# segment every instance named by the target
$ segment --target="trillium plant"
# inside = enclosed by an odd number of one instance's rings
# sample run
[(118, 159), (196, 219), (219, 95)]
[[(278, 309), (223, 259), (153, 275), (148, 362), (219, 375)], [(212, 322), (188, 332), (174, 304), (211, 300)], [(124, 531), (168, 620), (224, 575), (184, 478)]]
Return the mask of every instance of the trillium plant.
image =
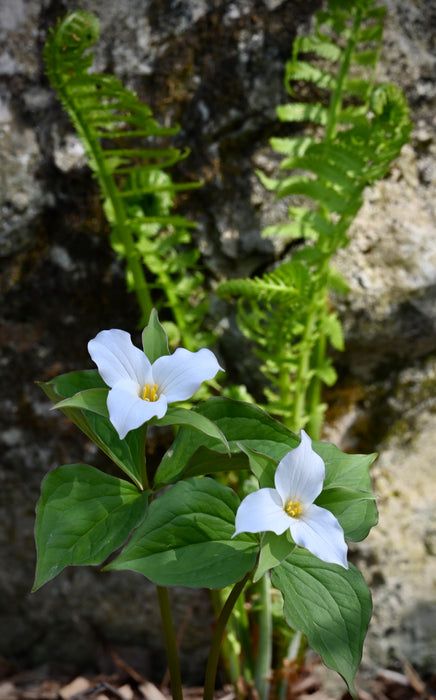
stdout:
[[(204, 698), (212, 700), (221, 647), (229, 617), (245, 587), (266, 579), (281, 598), (286, 624), (306, 636), (311, 647), (346, 680), (352, 696), (356, 696), (354, 681), (371, 612), (371, 596), (360, 572), (347, 559), (347, 541), (360, 541), (378, 520), (368, 471), (375, 455), (347, 455), (329, 443), (312, 441), (303, 429), (299, 437), (253, 404), (216, 396), (193, 406), (192, 398), (204, 381), (212, 380), (222, 369), (214, 354), (208, 348), (193, 352), (180, 348), (170, 355), (166, 335), (154, 310), (142, 335), (143, 350), (133, 345), (130, 334), (118, 329), (100, 331), (87, 347), (97, 369), (67, 373), (41, 385), (47, 395), (121, 470), (118, 477), (86, 464), (69, 464), (54, 469), (43, 479), (36, 520), (37, 566), (34, 591), (52, 579), (68, 566), (102, 566), (104, 570), (132, 570), (156, 584), (174, 699), (182, 700), (181, 675), (167, 587), (180, 586), (225, 590), (226, 598), (213, 631), (204, 684)], [(146, 463), (148, 426), (175, 426), (175, 439), (156, 468)], [(242, 496), (225, 480), (228, 473), (239, 473), (245, 486)], [(271, 669), (260, 665), (266, 684), (271, 680)], [(252, 654), (262, 655), (259, 647)]]

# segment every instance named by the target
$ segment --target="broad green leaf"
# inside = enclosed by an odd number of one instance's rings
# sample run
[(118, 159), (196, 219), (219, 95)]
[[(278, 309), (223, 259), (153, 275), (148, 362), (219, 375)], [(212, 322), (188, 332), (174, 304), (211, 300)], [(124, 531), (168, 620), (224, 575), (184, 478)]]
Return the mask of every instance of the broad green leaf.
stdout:
[(326, 466), (326, 476), (324, 484), (324, 488), (337, 486), (346, 487), (368, 492), (372, 490), (369, 468), (374, 461), (377, 455), (374, 453), (366, 455), (360, 454), (348, 454), (343, 452), (338, 448), (330, 443), (319, 441), (313, 441), (312, 445), (314, 450), (323, 458)]
[(127, 474), (139, 488), (143, 488), (142, 477), (142, 471), (145, 459), (145, 445), (146, 425), (130, 431), (122, 441), (109, 419), (107, 419), (95, 413), (87, 412), (83, 412), (86, 422), (86, 428), (85, 432), (105, 454)]
[(346, 539), (354, 541), (359, 541), (365, 538), (370, 530), (378, 521), (377, 507), (372, 497), (367, 498), (365, 494), (371, 494), (372, 490), (369, 468), (377, 454), (362, 455), (344, 453), (332, 444), (321, 442), (313, 442), (313, 448), (324, 460), (326, 468), (326, 475), (324, 483), (324, 492), (341, 486), (341, 498), (347, 499), (346, 494), (348, 490), (361, 493), (362, 497), (352, 503), (337, 517), (346, 532)]
[(250, 468), (253, 473), (259, 482), (260, 489), (268, 487), (274, 488), (274, 477), (278, 462), (265, 455), (250, 448), (242, 443), (238, 443), (241, 449), (248, 457)]
[(50, 399), (55, 403), (66, 397), (70, 397), (79, 392), (91, 389), (107, 388), (107, 387), (97, 370), (85, 370), (83, 371), (75, 371), (60, 375), (47, 382), (38, 382), (39, 385)]
[[(193, 410), (213, 421), (226, 437), (231, 452), (239, 452), (242, 444), (278, 460), (282, 458), (288, 451), (299, 444), (299, 440), (296, 435), (255, 405), (226, 398), (211, 398), (198, 406)], [(222, 453), (224, 448), (218, 441), (190, 428), (181, 428), (174, 443), (163, 459), (158, 469), (155, 479), (155, 485), (161, 485), (171, 483), (184, 476), (186, 466), (193, 455), (201, 446)], [(210, 473), (214, 470), (210, 468), (202, 473)]]
[[(108, 418), (103, 413), (104, 409), (100, 403), (101, 414), (72, 406), (68, 405), (59, 406), (64, 413), (113, 461), (129, 476), (138, 487), (142, 489), (142, 470), (145, 452), (144, 443), (145, 426), (129, 432), (125, 438), (121, 440)], [(77, 392), (84, 394), (88, 391), (103, 391), (107, 392), (107, 388), (97, 371), (80, 371), (65, 374), (40, 385), (50, 399), (58, 404), (68, 398), (74, 404)], [(84, 402), (83, 395), (76, 400), (80, 404)]]
[(74, 408), (85, 409), (98, 414), (107, 418), (109, 417), (107, 406), (107, 397), (109, 390), (106, 388), (102, 389), (88, 389), (77, 393), (70, 397), (57, 402), (53, 409)]
[(359, 541), (365, 538), (372, 526), (376, 525), (378, 518), (377, 510), (374, 502), (377, 497), (373, 492), (365, 492), (355, 489), (336, 487), (324, 489), (314, 503), (329, 510), (336, 516), (344, 531), (345, 539), (349, 541)]
[(168, 343), (168, 338), (164, 328), (159, 321), (157, 311), (152, 309), (148, 325), (144, 329), (142, 335), (142, 341), (144, 352), (151, 363), (161, 356), (169, 354)]
[(139, 572), (157, 584), (165, 586), (181, 585), (191, 587), (221, 588), (235, 583), (253, 568), (259, 547), (255, 537), (248, 535), (232, 540), (235, 529), (235, 517), (239, 502), (237, 495), (229, 488), (208, 477), (179, 482), (166, 491), (151, 504), (146, 518), (137, 529), (120, 555), (105, 568), (110, 569), (127, 569)]
[(188, 426), (220, 442), (230, 454), (227, 439), (219, 428), (208, 418), (198, 413), (193, 410), (189, 410), (182, 407), (169, 407), (164, 417), (160, 419), (156, 419), (151, 421), (157, 425), (165, 426), (170, 425), (183, 425)]
[(352, 504), (341, 514), (337, 516), (340, 523), (346, 533), (346, 540), (357, 542), (366, 538), (371, 528), (377, 524), (378, 520), (378, 512), (376, 504), (373, 500), (364, 498), (357, 500)]
[(37, 506), (35, 534), (38, 555), (34, 591), (53, 578), (66, 567), (72, 565), (97, 565), (104, 561), (112, 552), (123, 544), (131, 532), (143, 518), (147, 507), (147, 494), (125, 481), (106, 474), (88, 465), (82, 464), (75, 464), (60, 467), (49, 473), (42, 483), (41, 496)]
[(282, 592), (284, 599), (284, 614), (289, 626), (305, 634), (311, 647), (320, 654), (325, 664), (342, 675), (354, 697), (357, 697), (354, 685), (354, 677), (361, 659), (363, 643), (372, 610), (370, 593), (360, 572), (352, 564), (348, 570), (337, 565), (325, 563), (304, 550), (297, 548), (288, 558), (272, 570), (272, 584)]
[(195, 476), (201, 476), (226, 471), (225, 472), (242, 469), (248, 469), (248, 460), (245, 454), (241, 453), (223, 453), (212, 450), (205, 447), (200, 447), (188, 460), (183, 471), (183, 477), (187, 478)]

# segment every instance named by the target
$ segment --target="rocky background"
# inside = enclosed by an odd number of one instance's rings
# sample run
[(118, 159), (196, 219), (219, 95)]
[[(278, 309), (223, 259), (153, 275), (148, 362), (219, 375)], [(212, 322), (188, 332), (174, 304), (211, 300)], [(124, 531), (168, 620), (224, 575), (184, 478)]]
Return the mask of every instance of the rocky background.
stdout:
[[(165, 671), (154, 587), (138, 575), (85, 569), (68, 570), (35, 594), (30, 594), (35, 560), (33, 537), (34, 511), (43, 475), (58, 464), (82, 461), (100, 466), (103, 459), (66, 419), (54, 412), (35, 383), (69, 370), (92, 366), (86, 351), (86, 342), (105, 326), (135, 331), (139, 314), (134, 298), (126, 293), (122, 266), (111, 250), (97, 188), (83, 160), (82, 150), (44, 75), (42, 49), (49, 27), (69, 10), (86, 8), (101, 19), (102, 37), (95, 51), (98, 70), (113, 71), (151, 106), (161, 123), (182, 125), (175, 144), (193, 149), (179, 169), (180, 179), (205, 179), (204, 188), (192, 192), (181, 204), (184, 212), (200, 224), (195, 234), (210, 286), (227, 275), (249, 275), (273, 261), (277, 251), (259, 233), (278, 214), (252, 171), (272, 158), (267, 139), (278, 130), (274, 107), (287, 100), (281, 80), (296, 32), (308, 31), (313, 13), (321, 4), (316, 0), (132, 0), (123, 4), (113, 0), (2, 0), (0, 7), (0, 201), (1, 211), (0, 242), (0, 564), (0, 655), (8, 662), (28, 669), (44, 665), (48, 672), (73, 672), (110, 667), (109, 647), (118, 650), (153, 678)], [(340, 381), (328, 394), (329, 410), (325, 438), (350, 451), (377, 451), (381, 454), (373, 470), (375, 489), (379, 495), (380, 525), (351, 553), (372, 588), (375, 610), (365, 648), (362, 677), (373, 675), (378, 667), (401, 669), (405, 659), (425, 675), (436, 672), (436, 529), (434, 449), (436, 429), (436, 177), (435, 0), (385, 0), (388, 12), (379, 78), (402, 86), (410, 103), (414, 128), (411, 139), (388, 177), (369, 192), (353, 228), (350, 246), (335, 261), (350, 283), (350, 297), (336, 301), (346, 331), (346, 352), (336, 358)], [(185, 627), (182, 646), (184, 676), (199, 683), (213, 618), (207, 594), (178, 591), (173, 601), (177, 625)], [(226, 334), (217, 349), (236, 382), (247, 382), (247, 363), (234, 361), (235, 338)], [(232, 310), (213, 298), (212, 313), (229, 315)]]

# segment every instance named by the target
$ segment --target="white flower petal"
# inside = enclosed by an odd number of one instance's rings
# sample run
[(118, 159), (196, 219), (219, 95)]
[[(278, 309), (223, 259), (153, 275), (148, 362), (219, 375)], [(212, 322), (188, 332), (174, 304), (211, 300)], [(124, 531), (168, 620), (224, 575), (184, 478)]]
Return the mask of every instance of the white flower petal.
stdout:
[(123, 439), (129, 431), (139, 427), (154, 416), (161, 418), (167, 412), (167, 402), (165, 396), (161, 396), (158, 400), (154, 402), (142, 400), (133, 390), (133, 383), (126, 381), (119, 383), (109, 391), (107, 402), (110, 420), (117, 431), (121, 440)]
[(347, 546), (344, 539), (344, 532), (335, 516), (328, 510), (311, 504), (299, 518), (290, 518), (291, 522), (290, 527), (292, 537), (297, 544), (305, 548), (317, 557), (326, 562), (338, 564), (348, 569), (347, 554)]
[(279, 535), (289, 528), (291, 519), (285, 512), (283, 508), (283, 504), (276, 489), (268, 488), (263, 488), (250, 494), (244, 498), (239, 507), (236, 516), (234, 536), (242, 532), (250, 532), (254, 533), (268, 531), (272, 531)]
[(133, 345), (130, 334), (118, 329), (100, 331), (88, 344), (88, 350), (93, 360), (96, 364), (100, 375), (108, 386), (112, 387), (122, 380), (129, 379), (143, 386), (151, 381), (151, 365), (145, 354), (138, 348)]
[(311, 440), (304, 430), (301, 430), (301, 441), (298, 447), (290, 451), (279, 463), (275, 475), (275, 485), (285, 505), (290, 500), (298, 501), (302, 504), (311, 504), (322, 490), (325, 474), (325, 466), (321, 457), (312, 449)]
[(179, 347), (173, 354), (159, 357), (152, 365), (153, 382), (158, 386), (159, 395), (164, 394), (169, 403), (188, 399), (198, 390), (202, 382), (213, 378), (221, 368), (214, 354), (209, 349), (202, 349), (194, 353)]

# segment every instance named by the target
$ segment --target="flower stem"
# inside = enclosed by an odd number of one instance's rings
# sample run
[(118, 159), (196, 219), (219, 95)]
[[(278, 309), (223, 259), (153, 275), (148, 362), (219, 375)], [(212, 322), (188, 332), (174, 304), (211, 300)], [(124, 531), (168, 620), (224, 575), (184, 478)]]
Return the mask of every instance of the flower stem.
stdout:
[(259, 593), (259, 612), (258, 616), (259, 632), (259, 643), (255, 679), (255, 686), (261, 700), (268, 700), (270, 689), (270, 678), (272, 662), (272, 635), (273, 629), (271, 603), (271, 585), (269, 575), (265, 574), (260, 580), (256, 586)]
[(147, 423), (145, 423), (140, 430), (140, 443), (139, 452), (141, 460), (141, 481), (143, 489), (145, 490), (149, 489), (150, 483), (147, 470), (146, 451), (146, 443), (147, 427)]
[(222, 638), (224, 634), (226, 625), (232, 610), (239, 596), (250, 577), (252, 572), (249, 572), (242, 580), (235, 584), (226, 601), (222, 609), (216, 624), (211, 643), (205, 677), (203, 700), (213, 700), (216, 675), (221, 647)]
[(157, 590), (165, 644), (167, 659), (171, 682), (171, 690), (173, 700), (183, 700), (182, 686), (176, 639), (173, 623), (169, 599), (168, 591), (167, 587), (157, 586)]

